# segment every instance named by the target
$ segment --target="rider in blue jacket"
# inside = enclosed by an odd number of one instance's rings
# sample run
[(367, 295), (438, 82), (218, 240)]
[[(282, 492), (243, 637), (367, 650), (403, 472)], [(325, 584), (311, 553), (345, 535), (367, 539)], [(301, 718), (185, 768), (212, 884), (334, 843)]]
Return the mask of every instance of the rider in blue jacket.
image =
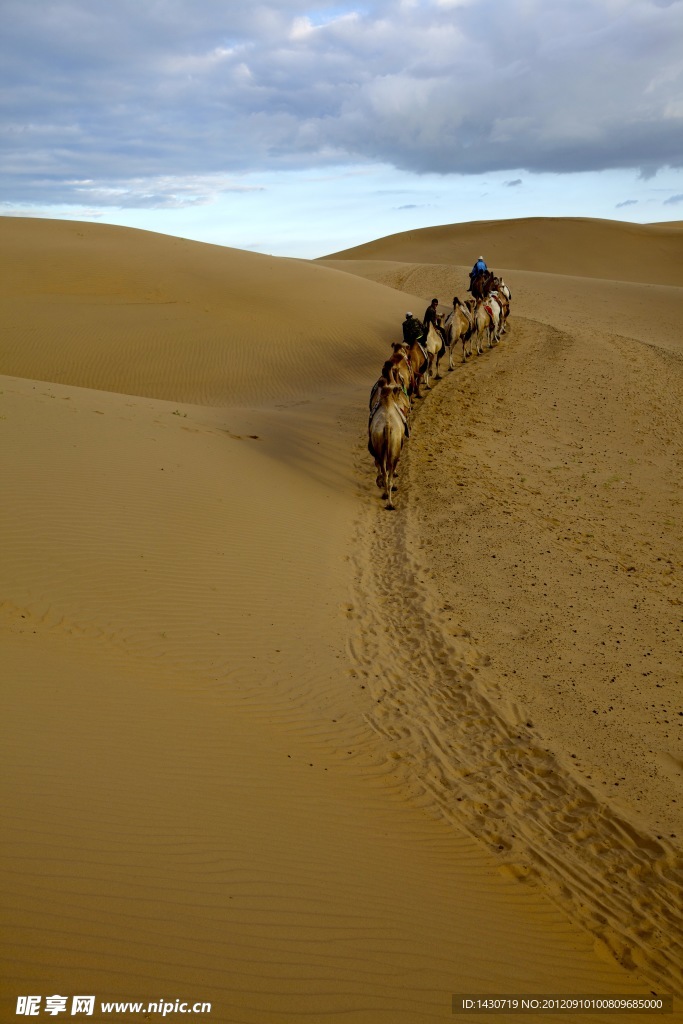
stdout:
[(472, 292), (473, 285), (475, 280), (480, 277), (480, 275), (488, 273), (488, 269), (483, 257), (480, 256), (475, 263), (470, 273), (470, 281), (468, 291)]

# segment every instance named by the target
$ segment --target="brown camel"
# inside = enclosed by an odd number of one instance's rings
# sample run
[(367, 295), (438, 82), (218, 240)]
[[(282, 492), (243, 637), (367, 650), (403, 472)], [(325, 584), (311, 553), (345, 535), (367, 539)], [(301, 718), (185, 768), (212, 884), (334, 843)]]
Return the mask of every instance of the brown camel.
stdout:
[(487, 339), (489, 349), (500, 340), (500, 334), (502, 323), (502, 306), (490, 295), (485, 299), (476, 301), (474, 312), (475, 331), (478, 356), (483, 353), (483, 340)]
[(487, 297), (493, 286), (494, 274), (490, 271), (486, 271), (477, 275), (471, 282), (469, 290), (475, 299), (481, 299)]
[(425, 386), (430, 390), (430, 378), (433, 374), (435, 379), (440, 379), (439, 368), (439, 362), (445, 351), (446, 341), (440, 329), (442, 316), (437, 314), (436, 323), (430, 323), (426, 337), (422, 341), (427, 354), (427, 367), (424, 373), (424, 378)]
[(375, 407), (370, 417), (368, 450), (373, 457), (378, 471), (377, 484), (387, 502), (386, 508), (391, 511), (395, 508), (392, 499), (397, 467), (406, 434), (406, 422), (399, 405), (401, 389), (397, 384), (384, 384), (379, 390)]
[(460, 341), (462, 345), (462, 361), (465, 362), (472, 352), (472, 338), (475, 328), (473, 311), (475, 300), (469, 300), (463, 304), (456, 295), (453, 301), (453, 310), (447, 317), (444, 325), (449, 353), (449, 371), (453, 371), (453, 350)]
[(404, 385), (397, 365), (391, 364), (389, 360), (385, 365), (384, 369), (388, 370), (388, 376), (383, 375), (376, 381), (371, 390), (369, 405), (371, 418), (378, 403), (382, 387), (390, 385), (397, 385), (400, 389), (397, 399), (398, 406), (406, 421), (406, 436), (409, 436), (409, 420), (411, 409), (410, 399)]
[(412, 370), (407, 354), (407, 350), (400, 345), (383, 365), (380, 375), (390, 383), (395, 383), (402, 387), (406, 395), (410, 398), (413, 394), (415, 390), (415, 382)]
[(411, 395), (417, 398), (423, 398), (420, 388), (424, 375), (428, 368), (428, 355), (421, 341), (414, 340), (408, 348), (407, 355), (407, 360), (410, 366), (414, 382), (414, 386)]

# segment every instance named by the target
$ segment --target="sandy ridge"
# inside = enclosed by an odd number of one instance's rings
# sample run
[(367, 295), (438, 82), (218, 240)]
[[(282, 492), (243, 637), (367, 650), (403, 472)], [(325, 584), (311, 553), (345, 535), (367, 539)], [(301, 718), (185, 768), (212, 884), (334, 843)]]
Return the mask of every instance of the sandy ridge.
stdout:
[(481, 253), (491, 267), (633, 282), (681, 285), (683, 281), (683, 239), (680, 232), (665, 225), (642, 225), (585, 218), (526, 218), (517, 220), (496, 220), (445, 225), (404, 232), (388, 236), (324, 257), (322, 261), (396, 261), (414, 263), (461, 265), (469, 269)]
[(224, 404), (259, 407), (291, 401), (307, 401), (326, 394), (330, 386), (354, 384), (374, 346), (386, 343), (387, 323), (399, 318), (404, 300), (392, 290), (337, 273), (323, 264), (278, 258), (144, 232), (99, 225), (0, 217), (0, 301), (3, 311), (3, 332), (0, 338), (0, 367), (9, 375), (166, 400), (212, 406)]

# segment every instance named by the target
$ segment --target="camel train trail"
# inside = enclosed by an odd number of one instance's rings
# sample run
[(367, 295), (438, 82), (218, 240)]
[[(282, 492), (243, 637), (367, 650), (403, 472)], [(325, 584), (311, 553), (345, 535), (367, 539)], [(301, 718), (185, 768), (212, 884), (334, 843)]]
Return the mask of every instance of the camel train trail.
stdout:
[(449, 372), (454, 369), (453, 353), (461, 344), (463, 364), (471, 357), (474, 344), (478, 355), (483, 354), (485, 341), (489, 349), (498, 344), (506, 330), (510, 311), (511, 293), (504, 281), (487, 270), (471, 277), (470, 289), (472, 297), (464, 301), (454, 296), (453, 308), (445, 318), (437, 312), (438, 300), (433, 299), (421, 322), (409, 312), (403, 324), (403, 340), (392, 344), (392, 354), (385, 362), (371, 392), (369, 406), (368, 449), (375, 461), (377, 472), (376, 481), (388, 510), (395, 510), (393, 496), (397, 488), (396, 482), (398, 467), (404, 444), (410, 435), (410, 419), (414, 400), (423, 398), (423, 389), (431, 390), (431, 380), (441, 380), (439, 369), (441, 359), (448, 350)]

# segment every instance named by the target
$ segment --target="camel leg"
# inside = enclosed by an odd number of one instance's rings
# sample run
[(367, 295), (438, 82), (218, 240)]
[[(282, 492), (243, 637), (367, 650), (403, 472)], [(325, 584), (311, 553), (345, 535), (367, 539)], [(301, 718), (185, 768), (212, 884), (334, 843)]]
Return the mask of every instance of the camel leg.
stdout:
[(385, 471), (382, 462), (376, 458), (375, 463), (377, 471), (376, 483), (382, 494), (381, 493), (382, 498), (386, 498), (385, 477)]
[[(442, 379), (440, 372), (440, 362), (442, 355), (442, 351), (443, 350), (439, 349), (435, 356), (435, 379), (438, 380)], [(444, 353), (445, 351), (445, 345), (444, 347)]]
[(393, 468), (388, 462), (385, 468), (385, 478), (386, 488), (385, 486), (386, 493), (382, 496), (387, 499), (386, 510), (394, 510), (394, 506), (392, 501), (393, 479)]
[(386, 475), (387, 479), (387, 497), (388, 499), (386, 507), (387, 510), (395, 510), (395, 506), (392, 499), (395, 488), (395, 480), (398, 462), (397, 458), (395, 463), (389, 458), (387, 461)]

